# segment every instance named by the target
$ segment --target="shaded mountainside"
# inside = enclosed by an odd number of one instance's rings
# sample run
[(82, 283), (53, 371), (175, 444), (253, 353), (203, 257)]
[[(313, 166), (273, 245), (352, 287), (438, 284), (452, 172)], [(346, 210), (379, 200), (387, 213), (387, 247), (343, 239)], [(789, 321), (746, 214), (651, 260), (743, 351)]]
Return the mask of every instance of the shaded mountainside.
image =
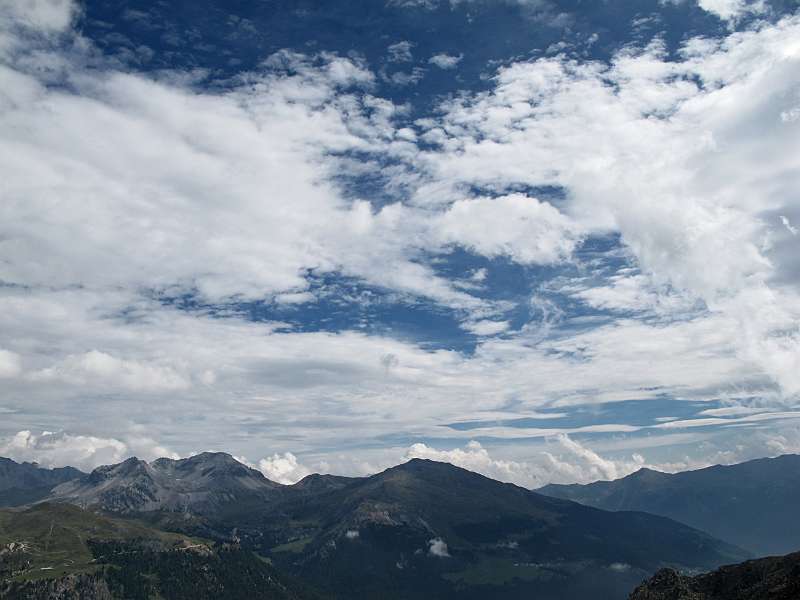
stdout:
[(623, 597), (643, 576), (666, 564), (700, 570), (747, 557), (744, 552), (688, 527), (660, 517), (639, 513), (611, 513), (533, 493), (517, 486), (502, 483), (448, 464), (422, 460), (414, 460), (371, 477), (357, 480), (333, 491), (276, 504), (238, 529), (244, 545), (252, 545), (272, 557), (276, 564), (338, 598), (484, 598), (488, 597), (527, 598), (535, 590), (538, 598), (573, 598), (589, 593), (596, 599)]
[(72, 467), (67, 467), (51, 469), (43, 468), (34, 463), (19, 463), (7, 458), (0, 457), (0, 507), (6, 507), (19, 506), (40, 500), (48, 496), (53, 488), (58, 485), (86, 475), (82, 472)]
[(800, 521), (795, 517), (800, 502), (800, 455), (786, 455), (776, 458), (760, 459), (730, 466), (715, 466), (699, 470), (670, 474), (644, 469), (619, 480), (582, 485), (549, 485), (536, 491), (551, 496), (575, 501), (606, 510), (637, 510), (668, 517), (702, 530), (760, 555), (783, 554), (800, 549)]
[(800, 552), (781, 557), (772, 557), (748, 561), (741, 564), (725, 566), (713, 572), (693, 577), (682, 575), (671, 569), (664, 569), (655, 574), (652, 578), (635, 589), (628, 600), (797, 600), (800, 596)]
[(664, 566), (700, 571), (749, 558), (744, 551), (675, 521), (639, 512), (609, 512), (542, 495), (511, 484), (502, 483), (449, 464), (416, 459), (367, 478), (353, 478), (313, 475), (292, 486), (277, 485), (227, 455), (206, 453), (180, 461), (162, 459), (149, 464), (135, 459), (104, 468), (55, 489), (54, 500), (127, 516), (146, 521), (150, 526), (233, 544), (270, 560), (275, 568), (337, 599), (508, 598), (529, 598), (534, 591), (540, 600), (569, 600), (580, 596), (599, 600), (624, 598), (638, 582)]
[(158, 531), (132, 520), (109, 518), (67, 504), (41, 504), (24, 511), (0, 511), (0, 599), (50, 600), (54, 599), (109, 600), (113, 599), (142, 600), (161, 598), (168, 600), (225, 599), (308, 600), (320, 598), (252, 553), (229, 545), (221, 546), (175, 534)]

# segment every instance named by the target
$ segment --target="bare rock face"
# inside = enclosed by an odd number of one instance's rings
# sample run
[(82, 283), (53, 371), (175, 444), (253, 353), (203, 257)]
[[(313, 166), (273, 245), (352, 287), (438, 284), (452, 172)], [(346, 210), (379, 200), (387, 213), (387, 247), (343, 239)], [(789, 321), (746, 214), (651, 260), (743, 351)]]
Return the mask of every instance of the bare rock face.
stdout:
[(176, 460), (163, 458), (149, 463), (133, 457), (121, 463), (97, 468), (91, 474), (56, 487), (49, 499), (122, 514), (138, 512), (162, 511), (209, 514), (232, 502), (268, 500), (280, 486), (264, 477), (261, 473), (242, 464), (229, 455), (221, 453), (203, 453), (186, 459)]
[(797, 600), (800, 596), (800, 552), (781, 557), (769, 557), (723, 567), (713, 572), (693, 577), (682, 575), (671, 569), (661, 569), (652, 578), (636, 588), (628, 600)]

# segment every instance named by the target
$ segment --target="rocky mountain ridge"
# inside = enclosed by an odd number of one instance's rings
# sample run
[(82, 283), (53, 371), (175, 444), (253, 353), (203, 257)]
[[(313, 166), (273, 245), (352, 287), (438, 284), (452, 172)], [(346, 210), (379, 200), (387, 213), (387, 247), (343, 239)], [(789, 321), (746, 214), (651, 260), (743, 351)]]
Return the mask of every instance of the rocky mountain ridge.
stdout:
[(636, 588), (628, 600), (797, 600), (800, 596), (800, 552), (785, 556), (764, 558), (722, 567), (712, 572), (694, 576), (683, 575), (672, 569), (664, 569), (659, 571), (650, 579)]
[(209, 515), (234, 502), (269, 502), (281, 486), (265, 478), (261, 472), (248, 467), (226, 453), (202, 453), (189, 458), (177, 460), (162, 458), (149, 463), (134, 457), (116, 465), (98, 467), (88, 475), (57, 486), (49, 497), (50, 500), (121, 514), (159, 511), (192, 513), (199, 515)]

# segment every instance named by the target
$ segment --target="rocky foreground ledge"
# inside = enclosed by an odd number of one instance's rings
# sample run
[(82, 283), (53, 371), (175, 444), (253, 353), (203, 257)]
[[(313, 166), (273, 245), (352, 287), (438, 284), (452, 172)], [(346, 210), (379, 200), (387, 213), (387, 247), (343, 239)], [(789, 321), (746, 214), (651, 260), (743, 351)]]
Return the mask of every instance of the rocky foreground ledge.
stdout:
[(661, 569), (650, 579), (635, 589), (628, 600), (800, 600), (800, 552), (780, 557), (769, 557), (723, 567), (713, 572), (696, 576), (684, 576), (672, 569)]

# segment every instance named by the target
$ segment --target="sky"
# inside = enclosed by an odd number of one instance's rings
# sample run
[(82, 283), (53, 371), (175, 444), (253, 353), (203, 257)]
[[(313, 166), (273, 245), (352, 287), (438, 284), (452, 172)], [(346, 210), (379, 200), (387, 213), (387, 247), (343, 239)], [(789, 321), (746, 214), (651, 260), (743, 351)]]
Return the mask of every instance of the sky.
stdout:
[(141, 0), (0, 0), (0, 455), (50, 466), (72, 465), (86, 470), (135, 455), (146, 460), (213, 450), (229, 452), (277, 482), (292, 483), (312, 471), (364, 476), (413, 457), (443, 460), (527, 487), (621, 477), (643, 466), (672, 471), (800, 451), (800, 5), (797, 0), (359, 0), (335, 4), (310, 0), (156, 2)]

